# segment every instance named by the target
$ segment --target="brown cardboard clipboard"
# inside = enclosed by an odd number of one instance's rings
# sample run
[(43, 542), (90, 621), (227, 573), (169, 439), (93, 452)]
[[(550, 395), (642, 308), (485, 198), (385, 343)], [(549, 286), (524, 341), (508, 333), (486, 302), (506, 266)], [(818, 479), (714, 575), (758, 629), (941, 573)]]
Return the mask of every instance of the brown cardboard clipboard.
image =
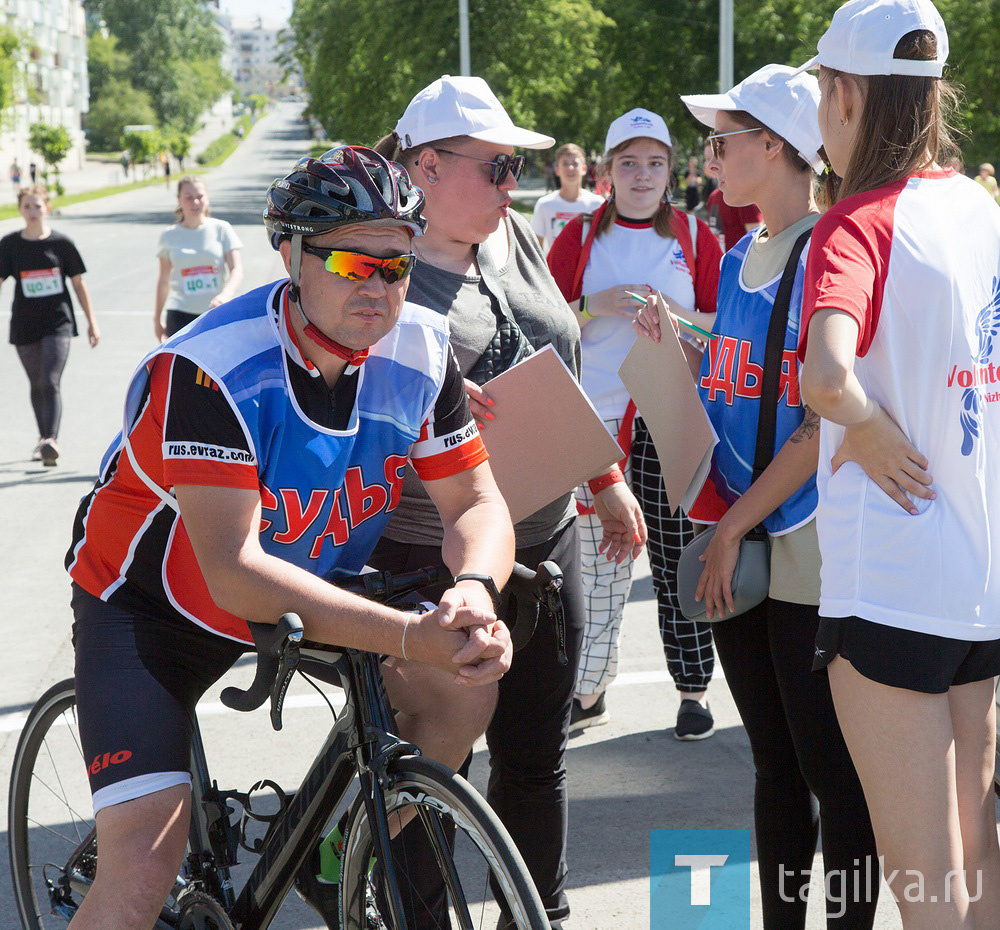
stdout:
[(588, 479), (603, 473), (623, 457), (623, 453), (566, 365), (551, 346), (547, 346), (485, 384), (484, 389), (496, 404), (492, 409), (497, 419), (484, 423), (482, 438), (489, 454), (493, 475), (516, 523), (575, 488)]
[(680, 508), (688, 510), (702, 487), (709, 471), (713, 449), (718, 439), (701, 402), (679, 339), (665, 319), (659, 344), (642, 335), (638, 336), (619, 369), (619, 374), (651, 435), (661, 465), (668, 501), (674, 513)]

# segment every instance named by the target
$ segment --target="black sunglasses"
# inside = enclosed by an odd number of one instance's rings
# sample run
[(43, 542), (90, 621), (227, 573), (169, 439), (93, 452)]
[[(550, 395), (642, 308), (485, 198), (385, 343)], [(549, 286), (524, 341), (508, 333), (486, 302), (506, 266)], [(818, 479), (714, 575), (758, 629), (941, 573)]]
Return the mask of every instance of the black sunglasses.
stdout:
[(492, 159), (487, 159), (438, 148), (435, 150), (443, 153), (475, 160), (492, 166), (490, 178), (491, 183), (498, 186), (503, 182), (509, 173), (513, 175), (514, 179), (518, 180), (525, 166), (525, 156), (501, 154)]

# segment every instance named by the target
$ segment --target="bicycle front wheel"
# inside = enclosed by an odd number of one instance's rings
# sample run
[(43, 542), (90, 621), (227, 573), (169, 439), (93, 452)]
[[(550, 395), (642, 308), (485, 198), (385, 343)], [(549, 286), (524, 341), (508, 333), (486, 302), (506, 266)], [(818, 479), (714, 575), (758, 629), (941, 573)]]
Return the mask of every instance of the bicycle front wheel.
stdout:
[[(74, 915), (96, 876), (98, 850), (90, 789), (78, 726), (74, 680), (67, 679), (51, 687), (32, 708), (19, 740), (11, 772), (8, 811), (8, 847), (17, 914), (24, 930), (52, 930), (65, 927)], [(177, 912), (171, 896), (155, 926), (157, 930), (174, 926)]]
[[(408, 930), (478, 930), (499, 927), (521, 930), (548, 930), (549, 922), (523, 860), (499, 819), (474, 788), (449, 769), (424, 757), (408, 756), (397, 760), (390, 768), (389, 784), (384, 793), (389, 828), (396, 837), (390, 847), (399, 895)], [(394, 929), (396, 925), (389, 908), (384, 864), (379, 861), (364, 801), (358, 797), (347, 820), (341, 871), (341, 916), (344, 930)]]

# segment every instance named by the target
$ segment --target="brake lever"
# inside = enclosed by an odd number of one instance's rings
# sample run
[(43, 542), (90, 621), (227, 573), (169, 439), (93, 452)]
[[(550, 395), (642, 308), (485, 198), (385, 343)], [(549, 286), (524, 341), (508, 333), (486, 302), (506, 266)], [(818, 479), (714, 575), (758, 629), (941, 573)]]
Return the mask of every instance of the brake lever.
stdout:
[(566, 650), (567, 634), (563, 605), (560, 592), (564, 582), (564, 576), (562, 570), (557, 563), (550, 560), (540, 563), (536, 571), (535, 580), (540, 596), (540, 600), (551, 615), (555, 624), (557, 639), (557, 658), (560, 665), (565, 665), (569, 662)]
[(276, 624), (247, 622), (257, 650), (257, 662), (254, 680), (248, 689), (242, 690), (235, 687), (226, 687), (219, 696), (226, 706), (241, 711), (250, 711), (260, 707), (270, 696), (270, 715), (272, 726), (276, 731), (282, 728), (282, 707), (286, 691), (300, 660), (300, 645), (303, 635), (302, 621), (295, 613), (283, 614)]

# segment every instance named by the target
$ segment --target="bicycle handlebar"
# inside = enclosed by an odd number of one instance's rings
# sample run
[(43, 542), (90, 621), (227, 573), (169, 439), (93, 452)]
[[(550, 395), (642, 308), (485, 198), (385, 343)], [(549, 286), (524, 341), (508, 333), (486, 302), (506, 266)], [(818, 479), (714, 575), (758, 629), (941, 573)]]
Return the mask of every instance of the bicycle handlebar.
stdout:
[[(247, 622), (258, 654), (254, 680), (246, 691), (232, 686), (224, 689), (220, 696), (223, 703), (232, 709), (245, 712), (257, 709), (270, 697), (270, 717), (274, 730), (282, 729), (281, 713), (285, 693), (299, 662), (303, 630), (301, 619), (295, 613), (286, 613), (275, 624)], [(566, 665), (566, 635), (560, 593), (564, 573), (554, 561), (541, 562), (535, 572), (516, 562), (503, 594), (503, 614), (512, 621), (510, 625), (514, 652), (523, 647), (530, 639), (536, 627), (539, 611), (544, 607), (554, 620), (557, 634), (558, 661)], [(376, 571), (334, 580), (334, 584), (344, 590), (387, 605), (418, 589), (450, 580), (452, 576), (443, 565), (398, 573)]]

